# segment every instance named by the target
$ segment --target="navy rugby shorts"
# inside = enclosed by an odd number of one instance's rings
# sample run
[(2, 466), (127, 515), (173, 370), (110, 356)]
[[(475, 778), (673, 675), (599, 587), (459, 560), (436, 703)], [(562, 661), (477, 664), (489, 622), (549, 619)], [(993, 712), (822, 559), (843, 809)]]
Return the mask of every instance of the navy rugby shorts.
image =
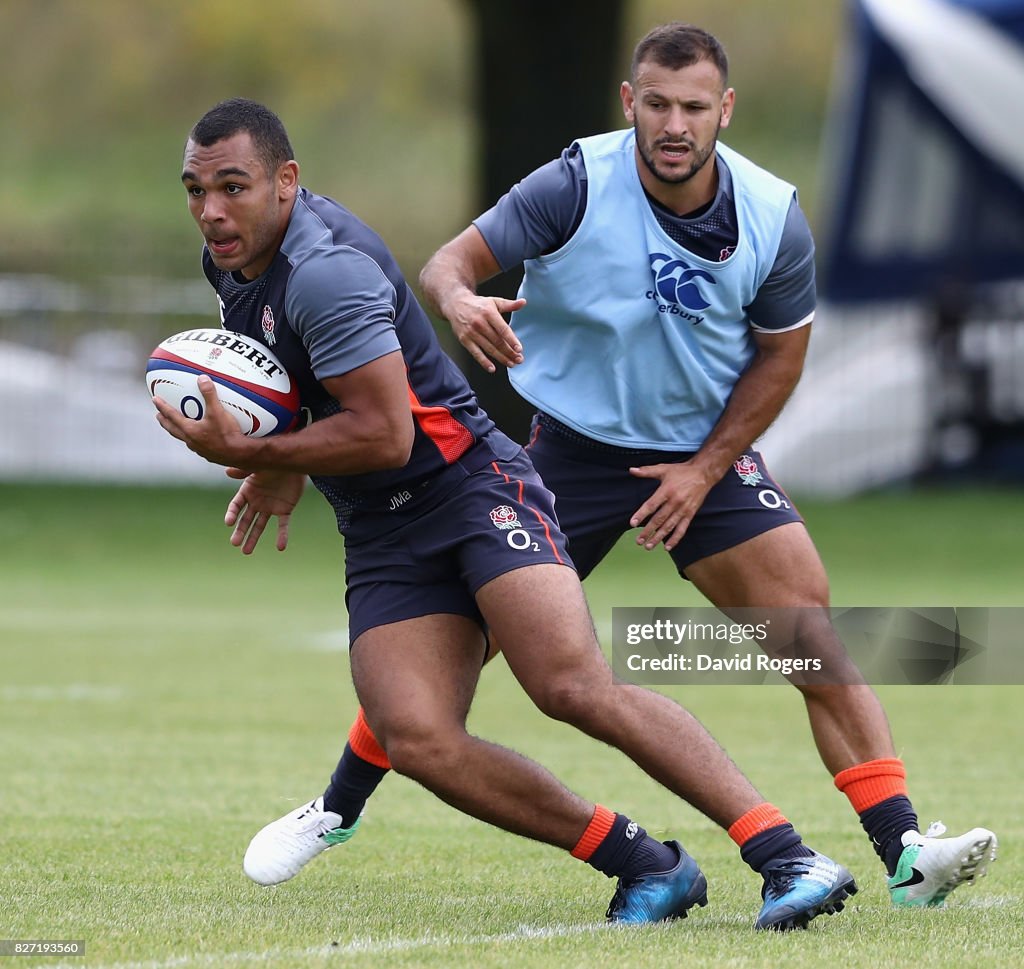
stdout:
[[(545, 414), (534, 418), (528, 450), (535, 468), (554, 495), (559, 524), (568, 540), (570, 553), (581, 579), (586, 577), (630, 528), (629, 519), (657, 488), (659, 481), (630, 476), (629, 467), (685, 461), (691, 454), (654, 451), (631, 451), (590, 440)], [(669, 553), (680, 575), (685, 578), (685, 569), (696, 561), (732, 547), (780, 525), (803, 521), (790, 499), (768, 472), (759, 452), (750, 450), (739, 459), (710, 491), (680, 543)]]
[(375, 508), (361, 508), (361, 536), (366, 534), (368, 524), (378, 524), (375, 535), (355, 541), (346, 538), (346, 603), (349, 615), (350, 644), (369, 628), (428, 615), (457, 613), (486, 626), (474, 598), (478, 589), (494, 578), (524, 566), (551, 562), (574, 567), (555, 517), (552, 495), (540, 480), (524, 450), (509, 439), (492, 433), (487, 439), (489, 452), (466, 455), (429, 481), (382, 498)]

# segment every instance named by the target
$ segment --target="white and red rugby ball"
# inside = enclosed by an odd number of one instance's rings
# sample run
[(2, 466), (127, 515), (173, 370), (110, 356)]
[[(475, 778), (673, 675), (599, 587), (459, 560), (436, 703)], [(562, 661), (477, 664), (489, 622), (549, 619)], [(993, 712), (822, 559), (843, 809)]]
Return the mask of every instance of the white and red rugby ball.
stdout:
[(216, 328), (197, 328), (168, 336), (152, 351), (146, 368), (146, 382), (151, 395), (161, 397), (188, 418), (201, 419), (204, 412), (204, 399), (198, 387), (198, 377), (204, 373), (213, 380), (221, 403), (236, 419), (243, 433), (249, 436), (261, 437), (290, 429), (296, 424), (300, 410), (299, 392), (295, 381), (268, 347), (239, 333)]

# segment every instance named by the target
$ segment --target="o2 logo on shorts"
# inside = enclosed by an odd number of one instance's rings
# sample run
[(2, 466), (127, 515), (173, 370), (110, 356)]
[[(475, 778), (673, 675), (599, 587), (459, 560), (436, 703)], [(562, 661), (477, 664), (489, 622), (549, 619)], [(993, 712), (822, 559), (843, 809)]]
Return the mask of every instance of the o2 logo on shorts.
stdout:
[(780, 508), (791, 509), (790, 503), (782, 497), (775, 491), (770, 489), (762, 489), (758, 494), (758, 499), (762, 506), (771, 510), (776, 510)]
[(539, 551), (539, 546), (526, 529), (523, 528), (519, 520), (515, 509), (507, 505), (499, 505), (492, 509), (488, 515), (496, 528), (507, 533), (506, 538), (507, 544), (513, 549), (522, 551), (527, 550)]

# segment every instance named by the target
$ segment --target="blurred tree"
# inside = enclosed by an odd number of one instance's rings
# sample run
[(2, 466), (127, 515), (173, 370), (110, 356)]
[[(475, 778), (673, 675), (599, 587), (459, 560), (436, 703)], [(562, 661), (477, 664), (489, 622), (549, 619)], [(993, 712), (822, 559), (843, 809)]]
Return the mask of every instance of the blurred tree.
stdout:
[[(625, 0), (518, 0), (468, 0), (473, 12), (477, 87), (477, 116), (480, 123), (478, 212), (484, 210), (533, 169), (554, 158), (575, 138), (608, 129), (619, 75), (618, 55)], [(513, 392), (503, 370), (490, 377), (463, 351), (460, 361), (485, 409), (505, 432), (519, 441), (525, 441), (532, 409)], [(492, 295), (515, 296), (522, 273), (509, 272), (488, 283), (481, 291)]]

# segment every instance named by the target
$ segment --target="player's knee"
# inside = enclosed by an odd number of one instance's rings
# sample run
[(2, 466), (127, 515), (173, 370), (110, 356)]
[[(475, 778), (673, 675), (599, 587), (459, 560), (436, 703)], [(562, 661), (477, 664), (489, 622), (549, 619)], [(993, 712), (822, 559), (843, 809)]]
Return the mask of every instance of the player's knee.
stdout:
[(827, 578), (823, 572), (819, 575), (797, 576), (787, 587), (783, 587), (775, 592), (771, 606), (781, 609), (784, 618), (787, 610), (804, 610), (810, 613), (828, 611), (830, 602), (830, 590)]
[(805, 597), (805, 606), (809, 608), (820, 610), (828, 610), (830, 602), (830, 593), (828, 579), (822, 574), (820, 578), (816, 581), (809, 583), (804, 593)]
[(427, 780), (432, 775), (457, 769), (460, 758), (461, 740), (467, 736), (464, 729), (450, 725), (405, 722), (386, 730), (382, 745), (395, 772), (419, 781)]
[(540, 688), (531, 692), (531, 697), (536, 705), (546, 716), (582, 729), (586, 730), (604, 706), (600, 699), (600, 692), (587, 682), (577, 676), (562, 675), (549, 678)]

